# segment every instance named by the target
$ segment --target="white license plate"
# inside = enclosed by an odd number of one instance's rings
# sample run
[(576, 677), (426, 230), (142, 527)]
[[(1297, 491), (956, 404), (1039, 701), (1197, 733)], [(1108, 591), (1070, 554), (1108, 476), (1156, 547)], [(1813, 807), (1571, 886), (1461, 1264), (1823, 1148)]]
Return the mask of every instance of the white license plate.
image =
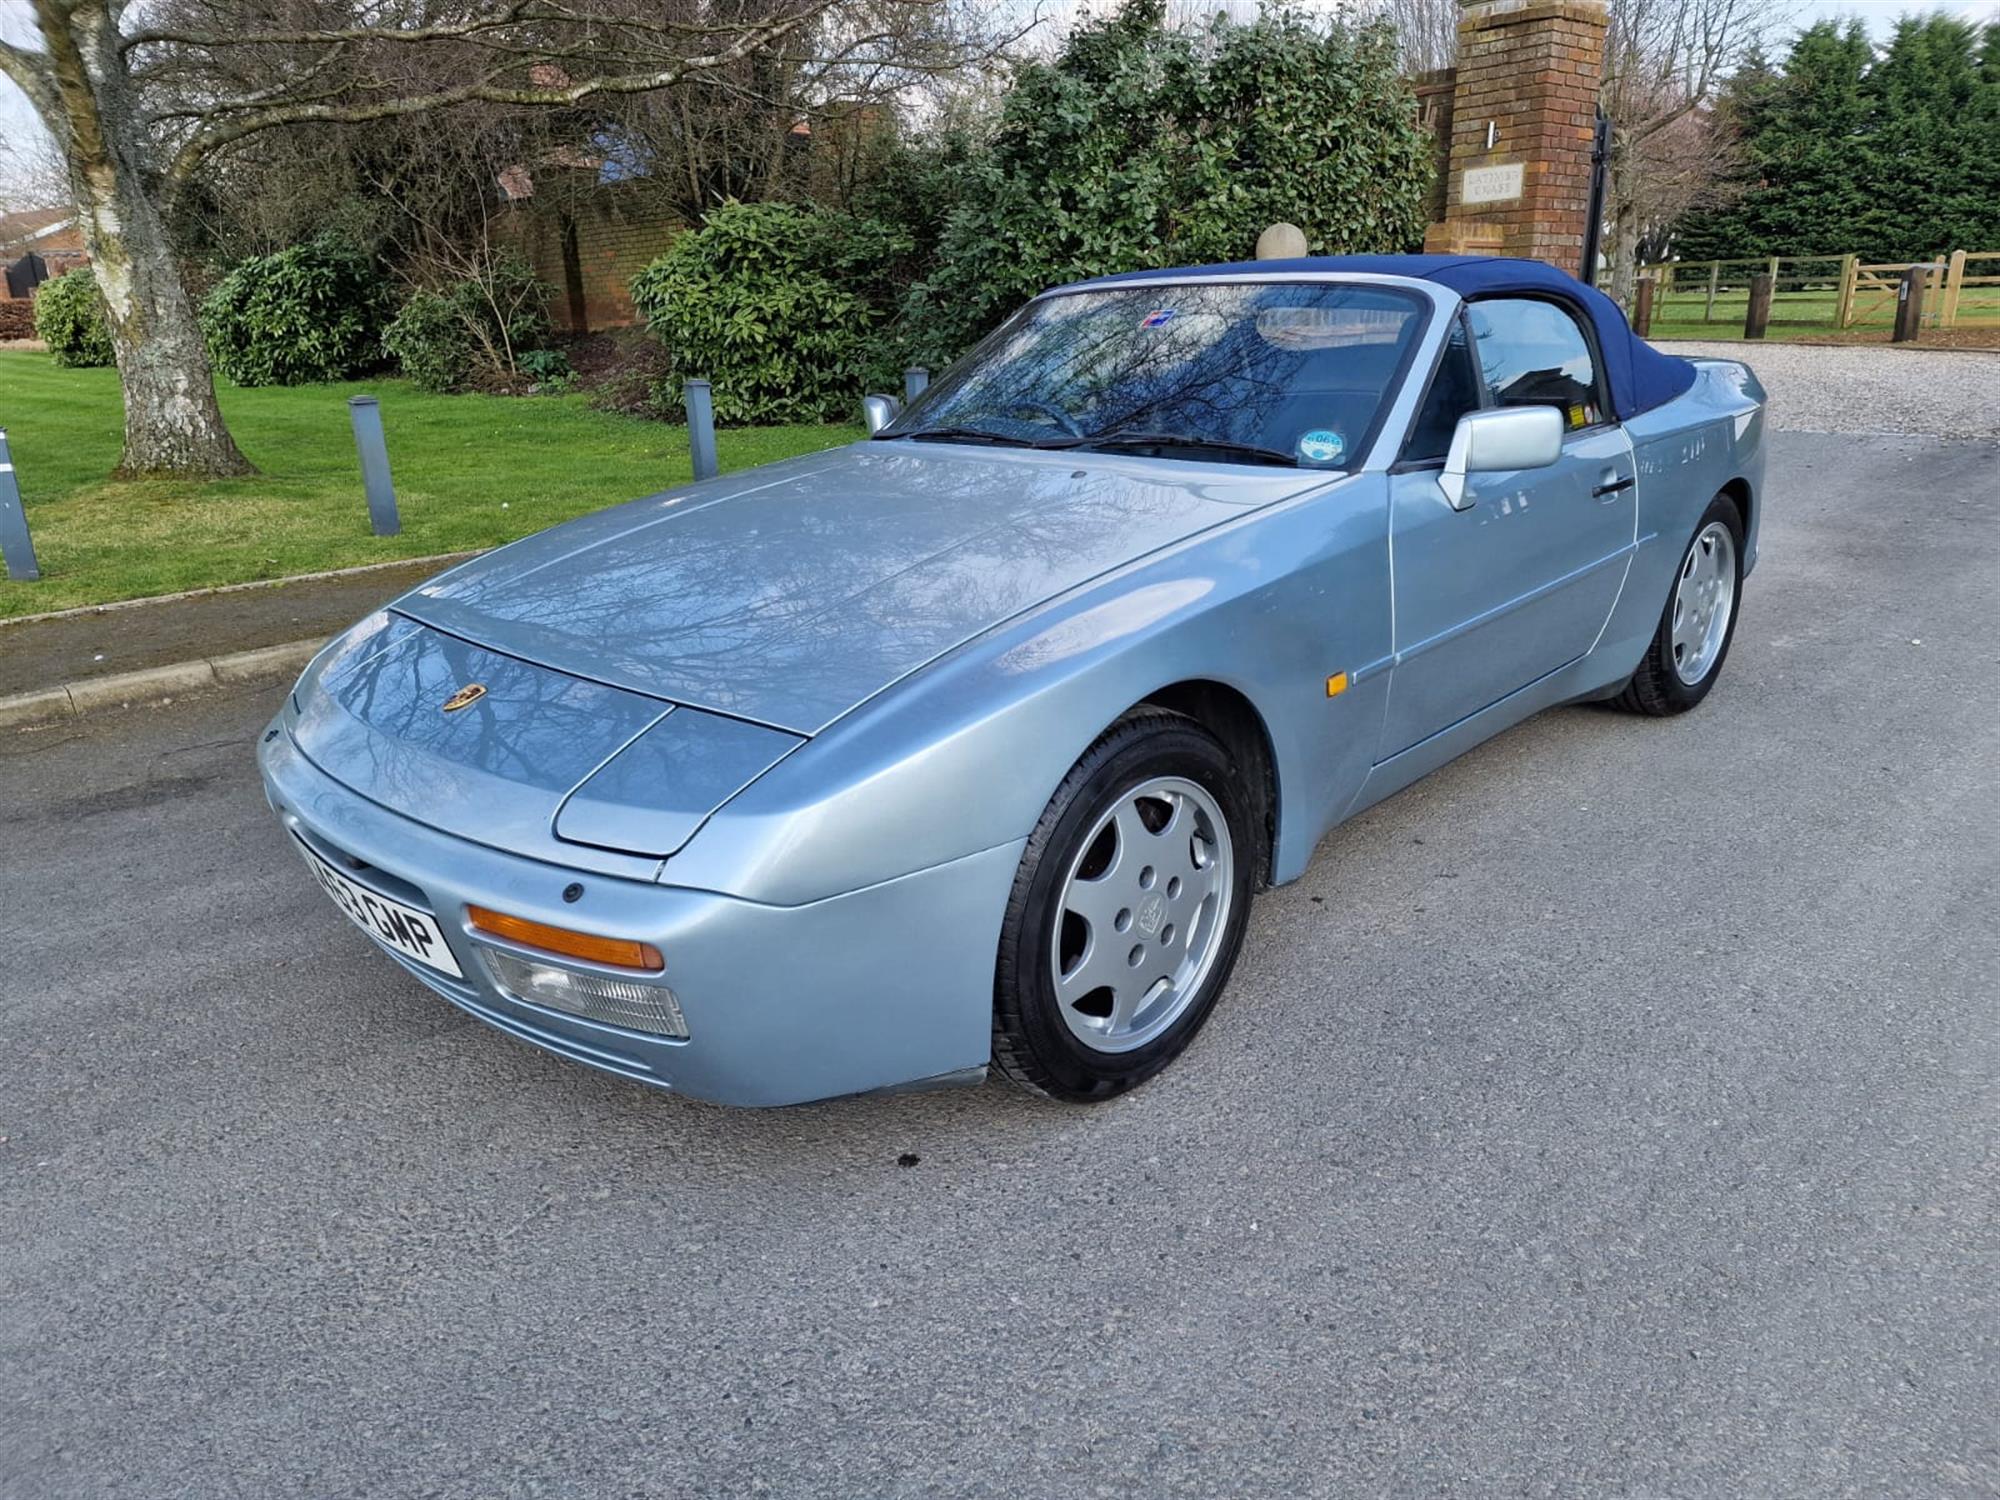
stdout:
[(434, 917), (428, 912), (388, 899), (340, 873), (300, 841), (301, 850), (326, 893), (357, 926), (383, 944), (427, 966), (461, 979), (463, 973), (451, 952)]

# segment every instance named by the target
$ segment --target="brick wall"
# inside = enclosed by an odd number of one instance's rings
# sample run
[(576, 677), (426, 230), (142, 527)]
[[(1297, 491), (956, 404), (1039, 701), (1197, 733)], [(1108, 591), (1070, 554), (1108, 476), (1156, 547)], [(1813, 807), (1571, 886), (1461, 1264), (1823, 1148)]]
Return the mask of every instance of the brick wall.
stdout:
[[(1443, 216), (1426, 237), (1426, 249), (1478, 250), (1542, 259), (1574, 271), (1580, 264), (1588, 202), (1595, 102), (1602, 73), (1606, 10), (1600, 0), (1467, 0), (1460, 20), (1458, 68), (1451, 110), (1449, 163)], [(1464, 203), (1463, 194), (1467, 169), (1520, 166), (1521, 192), (1501, 202)], [(1487, 146), (1489, 122), (1494, 130), (1493, 146)]]
[[(512, 207), (504, 232), (518, 245), (542, 278), (556, 289), (549, 308), (556, 327), (571, 331), (629, 326), (637, 321), (628, 288), (633, 275), (665, 251), (682, 228), (678, 220), (659, 214), (638, 194), (622, 192), (615, 183), (586, 193), (538, 195)], [(573, 234), (573, 255), (565, 256), (565, 237)]]
[(1454, 67), (1420, 73), (1411, 81), (1418, 106), (1419, 123), (1432, 133), (1435, 174), (1427, 202), (1427, 221), (1434, 223), (1444, 219), (1446, 207), (1446, 192), (1450, 169), (1457, 71)]

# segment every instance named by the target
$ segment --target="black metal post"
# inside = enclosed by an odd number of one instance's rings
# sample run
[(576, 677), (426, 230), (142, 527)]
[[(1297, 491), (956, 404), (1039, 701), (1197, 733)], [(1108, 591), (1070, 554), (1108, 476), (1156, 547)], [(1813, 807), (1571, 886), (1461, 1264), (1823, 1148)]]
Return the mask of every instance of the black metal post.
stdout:
[(1745, 339), (1763, 339), (1768, 327), (1775, 282), (1769, 272), (1760, 272), (1751, 278), (1746, 310), (1744, 333)]
[(1600, 249), (1602, 225), (1611, 157), (1611, 122), (1600, 105), (1596, 111), (1591, 160), (1591, 176), (1581, 265), (1579, 277), (1586, 285), (1595, 286)]
[(0, 428), (0, 555), (4, 555), (7, 576), (14, 581), (29, 582), (41, 578), (4, 428)]
[(1930, 267), (1922, 265), (1912, 265), (1905, 270), (1898, 286), (1898, 298), (1892, 335), (1892, 342), (1916, 341), (1920, 335), (1925, 284)]
[(394, 536), (400, 532), (400, 521), (391, 477), (382, 421), (377, 399), (369, 395), (349, 398), (351, 424), (357, 446), (373, 535)]

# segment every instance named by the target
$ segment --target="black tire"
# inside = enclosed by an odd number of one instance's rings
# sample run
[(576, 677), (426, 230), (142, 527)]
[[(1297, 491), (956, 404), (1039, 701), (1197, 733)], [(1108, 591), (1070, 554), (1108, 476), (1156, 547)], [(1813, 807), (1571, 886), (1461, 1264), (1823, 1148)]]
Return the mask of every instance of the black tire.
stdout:
[[(1735, 501), (1726, 494), (1715, 495), (1698, 523), (1674, 573), (1654, 637), (1632, 678), (1614, 700), (1620, 708), (1650, 716), (1661, 717), (1686, 712), (1702, 702), (1714, 685), (1727, 659), (1742, 605), (1744, 525)], [(1676, 598), (1681, 574), (1697, 541), (1713, 522), (1725, 525), (1733, 542), (1734, 584), (1720, 650), (1700, 680), (1691, 684), (1683, 681), (1675, 665), (1674, 633)]]
[[(996, 1066), (1017, 1084), (1058, 1100), (1095, 1103), (1115, 1097), (1158, 1073), (1186, 1048), (1210, 1014), (1234, 966), (1245, 930), (1255, 871), (1262, 866), (1262, 835), (1242, 776), (1222, 744), (1196, 721), (1166, 710), (1142, 709), (1120, 720), (1099, 739), (1064, 778), (1028, 840), (1003, 921), (996, 973), (993, 1054)], [(1157, 776), (1180, 777), (1204, 790), (1221, 809), (1231, 849), (1228, 914), (1216, 929), (1216, 956), (1177, 1016), (1163, 1032), (1130, 1051), (1100, 1052), (1077, 1038), (1063, 1018), (1051, 969), (1051, 946), (1057, 941), (1063, 884), (1085, 838), (1125, 795)]]

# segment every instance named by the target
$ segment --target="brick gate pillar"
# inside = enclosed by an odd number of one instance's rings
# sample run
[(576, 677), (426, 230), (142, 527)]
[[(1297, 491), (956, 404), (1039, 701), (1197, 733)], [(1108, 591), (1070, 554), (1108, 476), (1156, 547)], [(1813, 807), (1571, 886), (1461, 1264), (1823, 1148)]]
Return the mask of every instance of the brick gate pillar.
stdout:
[(1424, 242), (1426, 250), (1499, 254), (1542, 259), (1574, 272), (1579, 270), (1588, 203), (1596, 97), (1602, 74), (1607, 12), (1604, 0), (1462, 0), (1443, 221), (1431, 225)]

